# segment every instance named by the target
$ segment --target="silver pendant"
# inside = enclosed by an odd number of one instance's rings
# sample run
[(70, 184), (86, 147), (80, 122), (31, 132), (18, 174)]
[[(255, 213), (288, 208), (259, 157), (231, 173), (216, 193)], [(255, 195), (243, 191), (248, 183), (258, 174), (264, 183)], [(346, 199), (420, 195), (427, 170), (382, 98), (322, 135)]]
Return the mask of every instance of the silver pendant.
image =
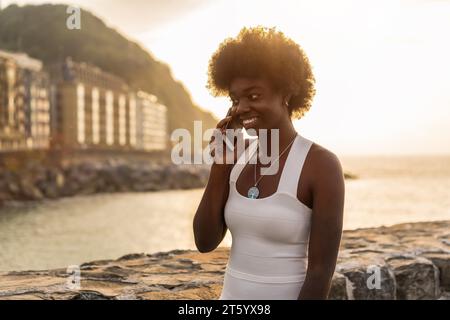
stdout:
[(249, 188), (248, 193), (248, 198), (253, 199), (257, 199), (259, 195), (259, 190), (256, 186), (252, 186), (254, 187)]

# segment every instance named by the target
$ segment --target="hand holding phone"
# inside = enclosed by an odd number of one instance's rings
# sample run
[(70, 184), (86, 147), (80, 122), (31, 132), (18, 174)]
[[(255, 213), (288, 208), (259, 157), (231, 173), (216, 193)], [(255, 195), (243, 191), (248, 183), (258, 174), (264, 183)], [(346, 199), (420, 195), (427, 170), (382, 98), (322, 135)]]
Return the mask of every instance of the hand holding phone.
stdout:
[[(222, 133), (221, 140), (225, 143), (227, 152), (231, 152), (235, 153), (235, 145), (234, 141), (230, 140), (231, 137), (227, 137), (226, 130), (231, 129), (235, 130), (243, 127), (240, 122), (234, 114), (235, 110), (231, 106), (227, 112), (227, 116), (218, 123), (216, 129)], [(211, 154), (214, 158), (215, 150), (216, 148), (221, 147), (215, 144)], [(211, 138), (211, 144), (214, 138), (214, 134)], [(234, 137), (236, 133), (235, 131), (233, 137)]]
[[(231, 115), (231, 118), (227, 123), (224, 130), (228, 129), (232, 129), (235, 130), (243, 127), (242, 126), (242, 125), (235, 115), (235, 109), (232, 107), (230, 107), (227, 113), (227, 117), (230, 117)], [(224, 140), (229, 150), (234, 150), (234, 142), (230, 141), (227, 136), (226, 134), (224, 137)]]
[(228, 122), (225, 129), (237, 129), (242, 128), (242, 125), (238, 118), (235, 114), (235, 110), (234, 107), (230, 107), (227, 113), (227, 117), (230, 116), (231, 116), (231, 120), (229, 121)]

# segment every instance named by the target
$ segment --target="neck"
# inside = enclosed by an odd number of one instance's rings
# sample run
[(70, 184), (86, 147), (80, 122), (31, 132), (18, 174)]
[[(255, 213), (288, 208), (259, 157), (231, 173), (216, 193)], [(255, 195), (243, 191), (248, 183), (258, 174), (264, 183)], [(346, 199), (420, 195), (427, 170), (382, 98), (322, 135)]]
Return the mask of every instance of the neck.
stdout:
[[(296, 136), (297, 132), (294, 127), (290, 118), (287, 122), (282, 124), (277, 128), (279, 133), (279, 139), (278, 144), (279, 146), (278, 155), (275, 155), (275, 157), (279, 156), (291, 143)], [(273, 156), (271, 150), (271, 144), (272, 134), (271, 129), (267, 129), (267, 146), (260, 146), (267, 149), (267, 155)], [(288, 152), (286, 150), (285, 154)]]

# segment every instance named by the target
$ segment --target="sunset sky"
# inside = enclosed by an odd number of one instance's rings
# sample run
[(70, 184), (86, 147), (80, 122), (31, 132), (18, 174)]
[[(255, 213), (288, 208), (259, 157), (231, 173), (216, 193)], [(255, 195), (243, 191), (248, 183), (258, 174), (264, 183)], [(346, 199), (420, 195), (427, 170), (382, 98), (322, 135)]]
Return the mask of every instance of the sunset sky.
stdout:
[(14, 1), (2, 0), (3, 8), (11, 3), (26, 4), (51, 3), (73, 3), (93, 12), (130, 39), (137, 41), (153, 53), (156, 58), (169, 64), (175, 78), (181, 81), (191, 94), (193, 102), (223, 118), (230, 100), (211, 97), (205, 87), (208, 60), (223, 39), (236, 35), (243, 26), (263, 25), (276, 27), (301, 45), (309, 56), (317, 81), (317, 93), (311, 111), (295, 125), (301, 134), (339, 154), (450, 154), (450, 0), (380, 0), (374, 1), (342, 0), (338, 1), (260, 0), (164, 0), (156, 1), (142, 0)]

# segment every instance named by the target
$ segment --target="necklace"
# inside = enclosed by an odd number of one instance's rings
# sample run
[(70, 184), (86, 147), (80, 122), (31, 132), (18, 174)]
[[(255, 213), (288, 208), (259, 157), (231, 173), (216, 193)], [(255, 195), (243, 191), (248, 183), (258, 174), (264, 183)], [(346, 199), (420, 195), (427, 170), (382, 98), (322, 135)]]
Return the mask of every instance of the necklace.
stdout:
[[(251, 199), (257, 199), (260, 193), (260, 192), (257, 186), (261, 180), (265, 175), (261, 175), (257, 181), (256, 180), (256, 169), (257, 163), (255, 163), (254, 177), (254, 181), (255, 181), (254, 185), (248, 189), (247, 197)], [(292, 144), (295, 140), (298, 134), (295, 135), (295, 136), (285, 149), (282, 152), (273, 163), (274, 163), (280, 159), (280, 158), (287, 150)]]

